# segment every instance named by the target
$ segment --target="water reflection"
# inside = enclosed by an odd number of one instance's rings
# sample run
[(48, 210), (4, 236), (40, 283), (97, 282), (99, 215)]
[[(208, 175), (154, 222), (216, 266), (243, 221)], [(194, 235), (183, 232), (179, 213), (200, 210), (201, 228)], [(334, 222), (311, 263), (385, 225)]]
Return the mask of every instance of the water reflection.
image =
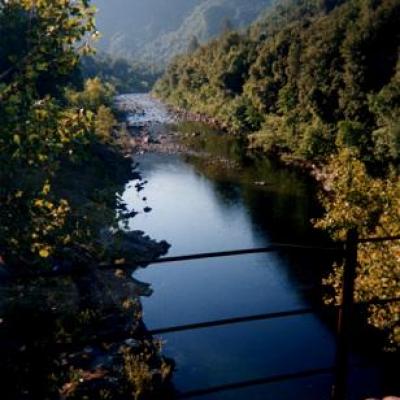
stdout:
[[(257, 169), (265, 171), (261, 164), (253, 170), (223, 170), (217, 166), (210, 169), (205, 160), (183, 160), (176, 156), (147, 154), (138, 159), (144, 178), (149, 181), (143, 193), (153, 211), (149, 214), (143, 213), (132, 219), (131, 228), (144, 230), (156, 239), (164, 238), (172, 245), (170, 254), (178, 255), (196, 252), (213, 251), (264, 246), (272, 241), (296, 241), (307, 242), (313, 239), (308, 221), (313, 208), (309, 200), (309, 188), (304, 181), (297, 181), (294, 174), (280, 171), (272, 175), (272, 165), (268, 173), (268, 186), (258, 187), (253, 182), (267, 177), (257, 175)], [(135, 278), (152, 283), (154, 294), (143, 301), (145, 323), (151, 328), (295, 308), (308, 305), (315, 293), (309, 291), (321, 277), (321, 266), (319, 257), (308, 254), (299, 258), (292, 254), (266, 254), (179, 263), (150, 267), (135, 273)], [(224, 383), (306, 368), (330, 365), (333, 361), (333, 336), (325, 323), (315, 316), (305, 318), (285, 319), (167, 335), (165, 352), (178, 363), (174, 382), (179, 390)], [(123, 198), (128, 202), (137, 201), (137, 195), (128, 189)], [(311, 273), (302, 274), (301, 269), (310, 270), (314, 264), (317, 268)]]
[[(153, 212), (139, 214), (130, 223), (131, 229), (142, 229), (157, 239), (166, 239), (172, 246), (169, 255), (174, 255), (265, 246), (272, 242), (299, 243), (321, 245), (330, 244), (327, 236), (313, 229), (309, 219), (319, 216), (321, 210), (315, 200), (315, 189), (305, 176), (277, 167), (273, 162), (244, 154), (237, 139), (226, 138), (197, 126), (187, 125), (186, 141), (199, 152), (200, 157), (180, 157), (172, 155), (146, 154), (137, 158), (143, 176), (149, 182), (140, 196)], [(332, 264), (333, 256), (322, 252), (279, 251), (275, 253), (188, 262), (154, 266), (136, 272), (134, 277), (152, 284), (155, 293), (143, 301), (145, 322), (149, 328), (154, 328), (276, 311), (320, 304), (322, 296), (321, 277)], [(164, 351), (176, 361), (177, 369), (174, 375), (174, 385), (180, 391), (314, 368), (330, 366), (334, 360), (334, 318), (316, 314), (304, 317), (286, 318), (164, 335), (166, 345)], [(332, 378), (329, 374), (291, 382), (258, 386), (231, 392), (224, 392), (204, 397), (210, 399), (275, 398), (284, 399), (303, 398), (320, 400), (329, 398)], [(352, 398), (359, 398), (375, 391), (381, 383), (375, 369), (361, 373), (353, 372)], [(138, 201), (138, 195), (128, 188), (123, 197), (128, 203)], [(359, 354), (352, 354), (352, 361), (369, 359)], [(203, 156), (211, 152), (212, 159)]]

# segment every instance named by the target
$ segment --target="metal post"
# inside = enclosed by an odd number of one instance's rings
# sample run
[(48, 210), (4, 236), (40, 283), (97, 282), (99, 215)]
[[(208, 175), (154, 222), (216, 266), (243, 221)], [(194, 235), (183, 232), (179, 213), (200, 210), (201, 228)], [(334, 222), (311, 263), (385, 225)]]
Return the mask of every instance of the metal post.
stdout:
[(345, 257), (342, 285), (342, 290), (341, 307), (339, 311), (338, 322), (337, 340), (336, 361), (335, 383), (333, 387), (332, 396), (332, 400), (345, 400), (347, 395), (348, 367), (348, 357), (350, 341), (352, 317), (354, 301), (354, 288), (356, 275), (357, 257), (358, 233), (356, 229), (348, 230), (346, 242)]

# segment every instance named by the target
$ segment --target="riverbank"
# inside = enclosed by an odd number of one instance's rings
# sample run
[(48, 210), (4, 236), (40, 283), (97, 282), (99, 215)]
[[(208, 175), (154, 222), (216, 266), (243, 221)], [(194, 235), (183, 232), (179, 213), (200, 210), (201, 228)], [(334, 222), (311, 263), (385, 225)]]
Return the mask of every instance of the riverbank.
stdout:
[[(172, 245), (169, 256), (246, 248), (264, 247), (274, 243), (298, 243), (307, 246), (331, 247), (331, 243), (326, 234), (313, 228), (311, 220), (320, 217), (315, 190), (315, 184), (303, 174), (288, 168), (283, 168), (264, 158), (252, 158), (241, 153), (232, 138), (221, 135), (212, 136), (196, 127), (199, 134), (192, 139), (199, 142), (199, 148), (222, 158), (230, 157), (240, 164), (238, 169), (226, 168), (203, 159), (182, 154), (144, 153), (135, 157), (144, 178), (149, 182), (141, 193), (153, 211), (133, 218), (131, 224), (147, 232), (154, 238), (165, 238)], [(331, 252), (317, 251), (282, 251), (270, 254), (176, 263), (138, 270), (134, 275), (136, 279), (152, 283), (153, 294), (143, 299), (145, 324), (151, 329), (182, 325), (205, 321), (305, 307), (321, 308), (323, 295), (322, 279), (329, 271), (333, 262)], [(176, 389), (183, 392), (228, 382), (232, 382), (323, 365), (330, 365), (334, 357), (335, 341), (335, 319), (333, 315), (318, 312), (308, 317), (271, 321), (210, 329), (179, 332), (163, 335), (166, 342), (163, 353), (176, 361), (177, 367), (172, 380)], [(261, 387), (223, 396), (239, 399), (245, 397), (261, 399), (267, 397), (291, 400), (290, 394), (284, 388), (294, 389), (300, 398), (317, 399), (328, 397), (330, 376), (296, 384), (281, 385), (282, 391), (274, 387)], [(364, 384), (365, 373), (363, 378), (352, 380), (356, 398), (367, 398), (366, 394), (379, 393), (372, 390), (377, 375), (368, 378), (368, 385)], [(365, 361), (375, 351), (367, 341), (357, 340), (352, 357), (354, 361), (360, 357)], [(136, 199), (135, 191), (127, 189), (123, 197), (128, 204)], [(312, 353), (304, 343), (304, 339), (312, 344)], [(395, 393), (392, 389), (381, 393)]]
[[(158, 99), (148, 94), (140, 94), (136, 95), (124, 95), (117, 98), (116, 104), (121, 110), (126, 121), (126, 128), (129, 135), (129, 146), (135, 154), (153, 153), (170, 154), (178, 154), (197, 157), (225, 168), (238, 168), (238, 165), (225, 158), (217, 157), (210, 160), (210, 153), (203, 149), (196, 148), (196, 142), (207, 140), (200, 132), (204, 131), (204, 126), (209, 127), (210, 134), (225, 134), (240, 140), (241, 136), (229, 131), (229, 127), (216, 119), (205, 115), (192, 112), (169, 105), (165, 105)], [(328, 193), (331, 189), (332, 176), (326, 172), (324, 165), (298, 158), (286, 153), (270, 152), (269, 157), (275, 160), (284, 167), (300, 171), (312, 177), (322, 190)], [(242, 151), (256, 154), (267, 157), (266, 153), (262, 154), (258, 148), (252, 147), (251, 143), (243, 137), (241, 141)], [(262, 186), (264, 181), (254, 182)], [(185, 126), (188, 122), (191, 126)]]
[[(144, 178), (148, 183), (140, 194), (152, 212), (139, 215), (132, 219), (130, 226), (139, 227), (155, 238), (165, 238), (172, 244), (170, 256), (233, 249), (239, 247), (263, 247), (272, 242), (297, 243), (312, 246), (329, 247), (332, 243), (327, 234), (313, 228), (311, 221), (321, 217), (322, 209), (317, 203), (315, 179), (309, 179), (310, 172), (305, 173), (303, 168), (285, 167), (256, 152), (247, 152), (245, 144), (240, 137), (225, 134), (199, 121), (168, 125), (163, 134), (182, 142), (194, 153), (156, 151), (157, 144), (135, 149), (135, 159)], [(165, 268), (151, 268), (135, 271), (135, 278), (152, 283), (154, 294), (143, 299), (146, 324), (152, 329), (253, 313), (300, 307), (322, 307), (325, 291), (320, 282), (330, 271), (334, 261), (329, 254), (312, 252), (283, 252), (266, 257), (250, 257), (225, 260), (205, 261), (193, 267), (182, 268), (182, 263), (174, 263)], [(309, 320), (286, 321), (282, 332), (279, 323), (261, 324), (256, 330), (249, 326), (237, 327), (242, 345), (238, 348), (234, 329), (228, 328), (220, 344), (218, 331), (188, 332), (168, 335), (164, 353), (177, 361), (177, 368), (172, 379), (176, 388), (183, 391), (228, 381), (243, 379), (243, 374), (251, 379), (257, 376), (286, 371), (288, 367), (300, 369), (310, 361), (310, 353), (301, 355), (302, 344), (298, 337), (312, 336), (313, 347), (318, 355), (314, 360), (315, 365), (328, 365), (335, 346), (334, 332), (335, 320), (318, 313)], [(354, 357), (373, 359), (373, 363), (383, 370), (393, 363), (381, 356), (377, 348), (372, 348), (363, 329), (363, 339), (354, 344)], [(354, 388), (361, 399), (374, 392), (371, 386), (366, 387), (362, 379)], [(127, 188), (124, 196), (125, 202), (133, 204), (137, 196), (134, 190)], [(285, 352), (288, 343), (292, 344), (300, 356), (294, 360)], [(303, 392), (303, 398), (323, 398), (324, 390), (316, 389), (315, 394)], [(142, 128), (131, 127), (132, 136), (138, 137)], [(148, 132), (154, 127), (159, 131), (161, 123), (143, 127)], [(270, 357), (282, 359), (282, 364), (268, 363)], [(282, 394), (263, 389), (273, 397), (282, 398)], [(385, 389), (380, 393), (393, 393), (393, 389)], [(240, 372), (240, 376), (232, 373), (232, 368)], [(216, 160), (230, 160), (229, 165)], [(248, 343), (257, 343), (256, 350)], [(282, 333), (276, 337), (274, 329)], [(282, 337), (281, 347), (276, 343)], [(311, 330), (310, 323), (316, 324)], [(325, 393), (329, 392), (328, 384)]]
[[(142, 393), (141, 398), (165, 398), (170, 390), (169, 380), (173, 364), (160, 354), (160, 344), (149, 335), (142, 319), (141, 298), (152, 294), (150, 285), (130, 277), (135, 268), (121, 270), (120, 263), (132, 264), (159, 257), (167, 253), (169, 246), (166, 242), (153, 240), (142, 231), (124, 229), (124, 220), (144, 211), (139, 204), (129, 207), (120, 199), (128, 182), (136, 181), (140, 188), (145, 184), (135, 168), (126, 132), (115, 127), (111, 142), (90, 144), (90, 157), (76, 162), (61, 160), (59, 168), (51, 184), (55, 195), (66, 200), (76, 216), (85, 215), (86, 226), (99, 233), (89, 246), (71, 249), (79, 263), (69, 263), (61, 258), (51, 259), (51, 268), (43, 270), (19, 269), (17, 274), (0, 259), (0, 374), (4, 381), (1, 394), (7, 399), (22, 398), (28, 399), (52, 397), (62, 399), (101, 398), (125, 399), (135, 393)], [(114, 267), (107, 270), (97, 268), (100, 261)]]

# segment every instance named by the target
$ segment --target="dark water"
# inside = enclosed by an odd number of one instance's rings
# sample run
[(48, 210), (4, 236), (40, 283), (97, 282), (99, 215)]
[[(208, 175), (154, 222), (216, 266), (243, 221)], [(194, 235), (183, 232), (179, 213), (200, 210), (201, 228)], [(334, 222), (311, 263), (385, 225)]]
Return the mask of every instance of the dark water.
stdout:
[[(265, 246), (272, 242), (296, 243), (324, 245), (330, 242), (321, 232), (313, 230), (310, 220), (320, 213), (312, 183), (305, 177), (276, 166), (271, 161), (245, 158), (239, 151), (238, 143), (215, 136), (206, 135), (196, 139), (196, 145), (214, 153), (214, 159), (221, 155), (228, 156), (241, 168), (226, 168), (224, 163), (170, 155), (147, 154), (135, 158), (140, 164), (140, 171), (149, 182), (140, 195), (132, 188), (127, 188), (124, 197), (129, 204), (152, 207), (151, 213), (141, 213), (132, 220), (131, 228), (143, 230), (155, 239), (166, 239), (172, 246), (169, 255), (174, 255)], [(332, 263), (332, 255), (315, 251), (282, 252), (151, 266), (135, 273), (135, 278), (152, 284), (154, 293), (143, 301), (145, 323), (149, 329), (216, 319), (279, 311), (321, 304), (321, 279)], [(163, 335), (165, 342), (164, 353), (176, 361), (174, 383), (178, 391), (183, 391), (317, 368), (331, 366), (334, 361), (335, 341), (333, 331), (333, 319), (325, 315), (314, 314), (263, 321)], [(202, 398), (210, 399), (329, 399), (332, 375), (320, 375), (314, 377), (223, 392)], [(381, 380), (376, 370), (372, 368), (352, 372), (352, 398), (356, 399), (379, 393)], [(368, 354), (356, 350), (352, 356), (352, 362), (370, 362)]]

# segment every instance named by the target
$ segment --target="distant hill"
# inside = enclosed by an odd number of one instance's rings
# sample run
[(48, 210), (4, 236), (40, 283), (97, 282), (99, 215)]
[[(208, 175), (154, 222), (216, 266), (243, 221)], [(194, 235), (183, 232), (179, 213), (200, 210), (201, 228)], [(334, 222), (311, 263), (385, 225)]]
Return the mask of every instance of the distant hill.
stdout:
[(246, 27), (256, 20), (263, 10), (273, 3), (273, 0), (205, 0), (195, 7), (190, 15), (186, 17), (178, 29), (169, 33), (162, 35), (144, 47), (144, 55), (147, 60), (156, 60), (167, 61), (177, 54), (185, 53), (188, 49), (191, 41), (195, 37), (201, 44), (219, 35), (225, 30), (231, 28), (237, 29)]
[(271, 4), (274, 0), (139, 0), (92, 0), (98, 9), (97, 24), (102, 36), (97, 46), (102, 50), (115, 57), (125, 57), (137, 60), (163, 64), (177, 54), (187, 51), (191, 41), (195, 36), (200, 43), (215, 37), (228, 27), (236, 28), (245, 27), (255, 20), (265, 8)]

